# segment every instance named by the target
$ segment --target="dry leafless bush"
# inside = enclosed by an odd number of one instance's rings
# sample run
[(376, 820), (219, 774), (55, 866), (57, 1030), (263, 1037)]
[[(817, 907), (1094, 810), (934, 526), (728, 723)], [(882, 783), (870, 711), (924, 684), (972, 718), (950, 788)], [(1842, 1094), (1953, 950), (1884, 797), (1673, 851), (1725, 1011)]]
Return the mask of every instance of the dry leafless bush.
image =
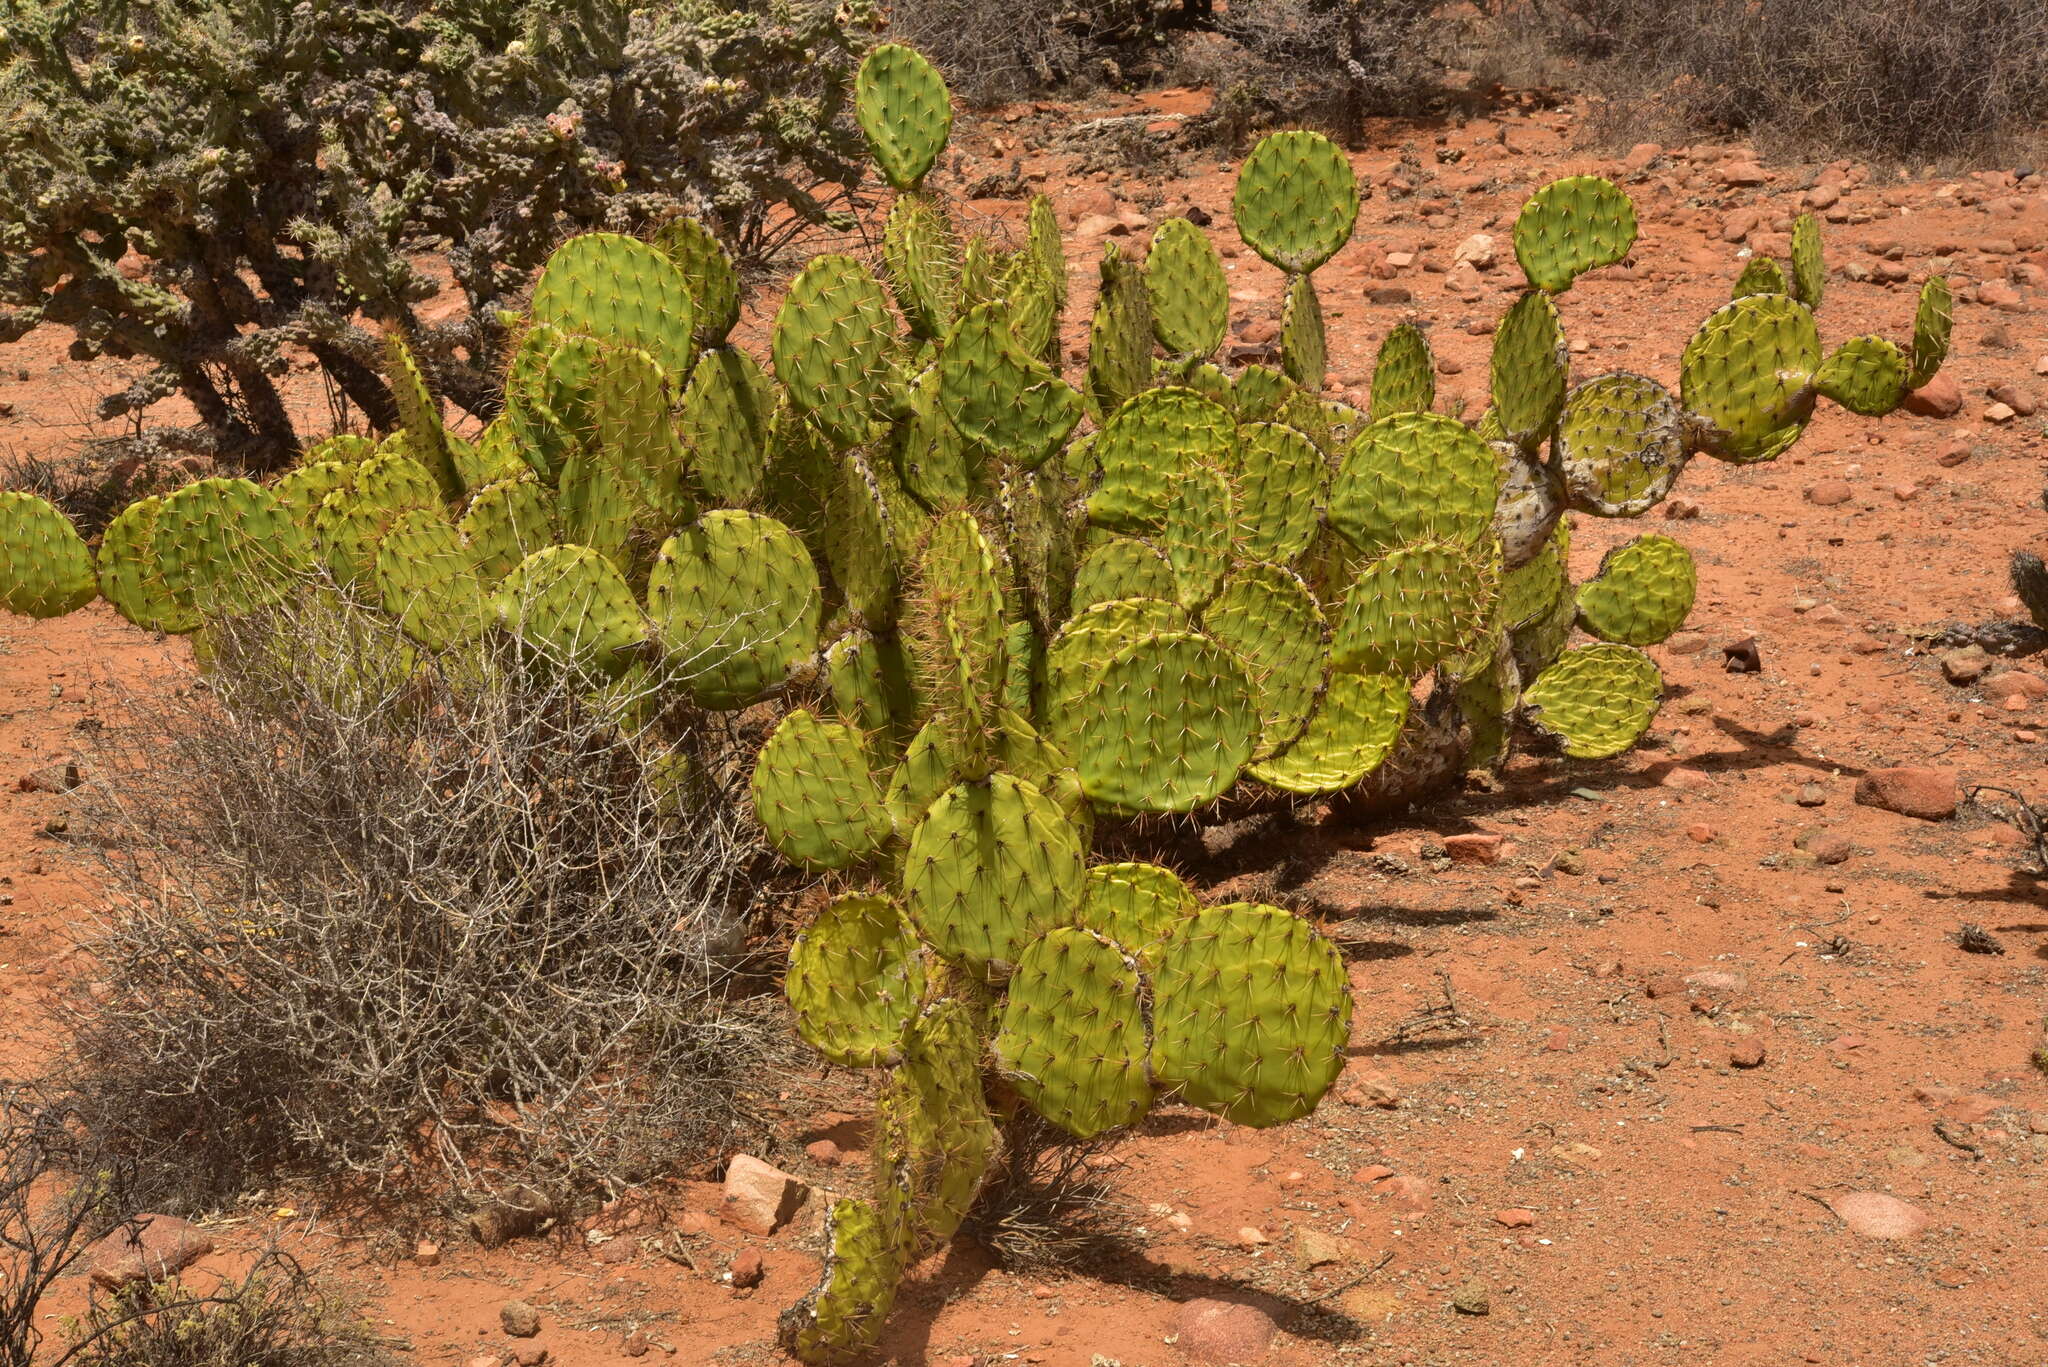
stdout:
[(110, 1295), (97, 1294), (75, 1328), (72, 1348), (48, 1367), (375, 1367), (397, 1361), (363, 1317), (360, 1300), (316, 1276), (282, 1251), (270, 1250), (259, 1257), (245, 1274), (202, 1291), (176, 1279)]
[(1680, 0), (1655, 6), (1623, 0), (1503, 0), (1496, 14), (1505, 31), (1537, 34), (1542, 42), (1575, 62), (1613, 104), (1612, 123), (1639, 131), (1654, 120), (1686, 130), (1744, 132), (1782, 140), (1799, 151), (1857, 154), (1886, 162), (1964, 159), (2020, 154), (2048, 121), (2048, 7), (2035, 0), (1879, 0), (1853, 5), (1831, 0)]
[(1078, 1265), (1118, 1243), (1118, 1233), (1130, 1226), (1128, 1203), (1092, 1160), (1105, 1156), (1122, 1137), (1116, 1133), (1081, 1141), (1024, 1106), (1017, 1106), (1003, 1125), (1002, 1159), (978, 1193), (967, 1223), (968, 1232), (1005, 1266), (1017, 1270)]
[(625, 1184), (718, 1155), (743, 1123), (782, 1030), (739, 973), (746, 923), (761, 910), (764, 861), (736, 787), (744, 772), (738, 737), (699, 714), (664, 712), (666, 692), (624, 683), (596, 696), (552, 671), (528, 671), (492, 642), (436, 658), (415, 650), (385, 621), (327, 592), (211, 629), (209, 669), (201, 685), (136, 700), (97, 758), (97, 825), (115, 901), (87, 938), (100, 978), (74, 1006), (75, 1039), (64, 1074), (89, 1125), (140, 1161), (147, 1199), (158, 1208), (213, 1201), (272, 1174), (355, 1173), (380, 1192), (549, 1193)]
[(124, 1166), (98, 1163), (81, 1153), (77, 1135), (64, 1124), (65, 1117), (22, 1090), (0, 1092), (0, 1367), (30, 1367), (44, 1336), (38, 1310), (51, 1286), (70, 1271), (94, 1241), (123, 1224)]
[(1216, 92), (1209, 131), (1222, 144), (1235, 146), (1266, 127), (1303, 124), (1321, 127), (1347, 141), (1356, 141), (1368, 116), (1419, 113), (1440, 83), (1443, 24), (1438, 21), (1439, 0), (1237, 0), (1214, 15), (1214, 39), (1192, 38), (1184, 45), (1183, 76)]
[(1200, 23), (1209, 6), (1200, 0), (964, 0), (923, 0), (893, 8), (890, 38), (918, 48), (940, 66), (955, 94), (973, 104), (988, 104), (1059, 86), (1122, 83), (1145, 66), (1155, 73), (1169, 33)]

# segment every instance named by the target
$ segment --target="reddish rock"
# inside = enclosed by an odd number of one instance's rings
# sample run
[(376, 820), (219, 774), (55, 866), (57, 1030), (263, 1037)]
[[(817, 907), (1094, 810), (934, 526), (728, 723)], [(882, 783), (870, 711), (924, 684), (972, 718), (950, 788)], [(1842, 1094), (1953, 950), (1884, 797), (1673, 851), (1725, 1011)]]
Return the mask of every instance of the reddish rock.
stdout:
[(725, 1220), (758, 1235), (772, 1235), (791, 1217), (807, 1198), (808, 1188), (802, 1181), (750, 1155), (738, 1154), (729, 1163), (724, 1183), (721, 1214)]
[(1907, 1239), (1922, 1233), (1930, 1223), (1928, 1215), (1910, 1203), (1885, 1193), (1859, 1191), (1844, 1193), (1829, 1200), (1828, 1205), (1852, 1231), (1867, 1237), (1891, 1240)]
[(1766, 1051), (1762, 1042), (1754, 1039), (1743, 1039), (1732, 1044), (1729, 1050), (1729, 1060), (1732, 1066), (1743, 1069), (1751, 1069), (1759, 1067), (1765, 1061)]
[(1442, 842), (1447, 856), (1455, 863), (1477, 865), (1490, 865), (1498, 863), (1501, 857), (1504, 837), (1490, 833), (1463, 833), (1445, 837)]
[(1989, 700), (2003, 702), (2009, 699), (2037, 700), (2048, 696), (2048, 681), (2024, 669), (2011, 669), (1994, 676), (1984, 683), (1982, 691)]
[(94, 1283), (114, 1291), (141, 1281), (156, 1282), (167, 1280), (214, 1250), (213, 1238), (183, 1219), (164, 1215), (146, 1214), (137, 1216), (133, 1224), (110, 1232), (86, 1251), (85, 1264)]
[(621, 1346), (621, 1351), (624, 1356), (631, 1358), (643, 1357), (651, 1350), (652, 1342), (644, 1332), (636, 1331), (625, 1339)]
[(1808, 501), (1818, 506), (1835, 506), (1849, 501), (1853, 495), (1853, 489), (1847, 482), (1839, 479), (1828, 479), (1817, 482), (1806, 492)]
[(431, 1241), (421, 1240), (416, 1244), (415, 1257), (415, 1264), (422, 1267), (436, 1267), (441, 1262), (441, 1251), (438, 1245)]
[(728, 1267), (728, 1280), (735, 1289), (750, 1289), (759, 1286), (765, 1274), (764, 1262), (758, 1249), (746, 1248), (734, 1255)]
[(1804, 839), (1803, 847), (1819, 864), (1836, 865), (1845, 862), (1853, 852), (1852, 842), (1845, 836), (1837, 831), (1815, 831)]
[(1923, 416), (1942, 418), (1952, 417), (1961, 411), (1964, 402), (1962, 393), (1955, 381), (1944, 374), (1936, 374), (1925, 384), (1906, 395), (1903, 405), (1908, 412)]
[(1714, 177), (1721, 185), (1732, 188), (1761, 186), (1767, 183), (1768, 176), (1755, 162), (1738, 160), (1724, 164), (1715, 170)]
[(514, 1300), (504, 1304), (500, 1311), (500, 1326), (508, 1336), (518, 1338), (531, 1338), (539, 1333), (542, 1323), (539, 1311), (529, 1303), (522, 1300)]
[(1270, 1315), (1255, 1305), (1204, 1297), (1183, 1304), (1173, 1318), (1179, 1349), (1194, 1361), (1218, 1365), (1251, 1362), (1265, 1356), (1278, 1327)]
[(1496, 1223), (1509, 1228), (1521, 1228), (1532, 1227), (1536, 1221), (1535, 1212), (1524, 1208), (1508, 1208), (1495, 1211), (1491, 1217)]
[(836, 1166), (843, 1161), (844, 1155), (837, 1143), (828, 1138), (813, 1141), (806, 1146), (806, 1153), (814, 1161), (827, 1166)]
[(1857, 781), (1855, 803), (1925, 820), (1943, 820), (1953, 815), (1960, 801), (1955, 775), (1950, 771), (1926, 767), (1905, 766), (1870, 771)]
[(1429, 1193), (1429, 1184), (1423, 1179), (1412, 1174), (1397, 1173), (1377, 1183), (1377, 1191), (1394, 1206), (1415, 1213), (1427, 1212), (1432, 1205)]
[(515, 1367), (544, 1367), (551, 1359), (550, 1350), (544, 1345), (535, 1343), (518, 1345), (513, 1349), (511, 1359)]

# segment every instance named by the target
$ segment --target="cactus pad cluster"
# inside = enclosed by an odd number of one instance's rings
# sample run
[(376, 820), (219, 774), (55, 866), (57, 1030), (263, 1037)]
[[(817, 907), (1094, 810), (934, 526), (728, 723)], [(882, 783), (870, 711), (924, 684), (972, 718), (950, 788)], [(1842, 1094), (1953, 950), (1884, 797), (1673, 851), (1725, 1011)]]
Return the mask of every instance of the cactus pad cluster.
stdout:
[(1235, 790), (1314, 796), (1432, 771), (1420, 755), (1446, 734), (1475, 765), (1496, 765), (1529, 736), (1579, 759), (1618, 755), (1644, 736), (1664, 689), (1647, 647), (1681, 626), (1695, 596), (1692, 556), (1661, 534), (1619, 545), (1583, 584), (1569, 577), (1569, 513), (1636, 517), (1667, 496), (1691, 455), (1769, 461), (1797, 440), (1820, 398), (1881, 414), (1939, 366), (1949, 339), (1946, 286), (1930, 280), (1909, 345), (1859, 337), (1826, 352), (1813, 316), (1822, 282), (1817, 228), (1802, 219), (1790, 274), (1755, 267), (1685, 348), (1678, 394), (1637, 373), (1572, 378), (1558, 300), (1582, 274), (1627, 256), (1636, 215), (1614, 185), (1577, 176), (1535, 194), (1513, 229), (1527, 284), (1494, 335), (1491, 406), (1474, 425), (1434, 410), (1434, 364), (1424, 331), (1402, 323), (1382, 343), (1365, 412), (1322, 398), (1327, 347), (1313, 274), (1349, 241), (1360, 195), (1346, 156), (1312, 132), (1270, 136), (1246, 161), (1233, 204), (1240, 236), (1287, 277), (1280, 367), (1222, 367), (1230, 295), (1215, 245), (1185, 219), (1163, 223), (1142, 261), (1105, 246), (1082, 373), (1062, 373), (1065, 262), (1048, 203), (1036, 201), (1015, 247), (963, 234), (925, 184), (950, 127), (945, 85), (916, 52), (881, 46), (857, 80), (858, 121), (896, 197), (877, 264), (845, 254), (811, 260), (781, 300), (766, 365), (731, 343), (741, 285), (716, 239), (685, 219), (643, 241), (594, 233), (564, 243), (542, 273), (507, 367), (505, 411), (470, 441), (448, 430), (402, 336), (387, 342), (404, 418), (387, 436), (322, 442), (273, 488), (213, 479), (123, 512), (94, 555), (54, 508), (24, 495), (0, 495), (0, 602), (35, 617), (67, 612), (98, 595), (140, 626), (187, 632), (309, 585), (381, 606), (429, 653), (504, 632), (530, 663), (606, 682), (630, 674), (702, 710), (758, 709), (773, 723), (752, 762), (752, 807), (773, 848), (844, 889), (795, 939), (786, 986), (802, 1037), (833, 1062), (880, 1073), (874, 1191), (833, 1204), (826, 1280), (784, 1319), (785, 1341), (806, 1362), (849, 1362), (874, 1343), (905, 1269), (954, 1234), (1020, 1105), (1083, 1138), (1131, 1124), (1168, 1098), (1250, 1125), (1278, 1125), (1311, 1111), (1340, 1071), (1352, 1003), (1338, 952), (1289, 910), (1253, 904), (1206, 905), (1166, 867), (1090, 861), (1097, 822), (1202, 810)]

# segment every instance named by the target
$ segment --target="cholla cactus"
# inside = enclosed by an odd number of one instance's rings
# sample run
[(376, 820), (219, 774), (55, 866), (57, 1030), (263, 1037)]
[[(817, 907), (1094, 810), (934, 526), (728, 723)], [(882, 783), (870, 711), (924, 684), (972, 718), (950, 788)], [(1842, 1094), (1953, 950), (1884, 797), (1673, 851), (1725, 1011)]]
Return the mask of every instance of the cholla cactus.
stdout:
[[(440, 392), (476, 416), (497, 411), (505, 336), (495, 314), (514, 301), (567, 228), (647, 229), (680, 211), (697, 215), (746, 253), (767, 248), (792, 224), (828, 216), (816, 189), (857, 183), (859, 142), (844, 107), (862, 38), (854, 7), (809, 0), (632, 7), (623, 0), (511, 0), (390, 8), (315, 0), (205, 0), (178, 4), (7, 4), (0, 39), (9, 117), (0, 134), (0, 341), (47, 321), (74, 329), (73, 356), (146, 356), (156, 368), (99, 405), (102, 419), (140, 413), (172, 394), (192, 403), (199, 426), (151, 433), (157, 444), (220, 452), (260, 470), (286, 464), (301, 441), (276, 385), (293, 346), (309, 350), (341, 396), (381, 432), (400, 423), (371, 321), (405, 333)], [(434, 322), (419, 310), (441, 287), (412, 257), (438, 239), (468, 308)]]
[(1864, 413), (1888, 411), (1947, 351), (1946, 288), (1930, 280), (1911, 352), (1865, 337), (1824, 356), (1808, 305), (1783, 293), (1745, 294), (1712, 315), (1685, 349), (1680, 394), (1627, 372), (1572, 381), (1556, 297), (1631, 249), (1635, 211), (1612, 184), (1579, 176), (1542, 189), (1513, 234), (1529, 286), (1495, 334), (1492, 407), (1475, 427), (1435, 411), (1427, 339), (1405, 324), (1385, 339), (1367, 413), (1319, 399), (1325, 347), (1312, 273), (1347, 242), (1359, 203), (1348, 163), (1317, 134), (1276, 134), (1247, 161), (1235, 202), (1240, 233), (1289, 277), (1283, 367), (1228, 374), (1214, 363), (1229, 304), (1214, 246), (1185, 224), (1162, 226), (1143, 265), (1108, 251), (1080, 384), (1057, 370), (1064, 261), (1043, 199), (1018, 250), (961, 237), (924, 182), (948, 135), (945, 86), (916, 53), (883, 46), (861, 68), (856, 107), (897, 202), (885, 237), (886, 280), (853, 256), (819, 256), (792, 283), (775, 320), (769, 371), (727, 343), (739, 293), (732, 263), (703, 229), (678, 222), (650, 243), (602, 232), (569, 240), (541, 273), (505, 375), (506, 408), (472, 444), (445, 430), (403, 342), (389, 343), (405, 424), (387, 440), (324, 443), (273, 489), (216, 479), (131, 507), (109, 530), (96, 559), (53, 508), (20, 495), (0, 501), (0, 592), (14, 610), (51, 616), (101, 593), (131, 621), (180, 632), (323, 579), (382, 606), (427, 650), (506, 631), (538, 662), (604, 680), (638, 670), (701, 709), (784, 708), (751, 769), (753, 810), (774, 849), (849, 886), (796, 940), (786, 986), (803, 1037), (834, 1062), (883, 1071), (873, 1194), (835, 1203), (825, 1283), (783, 1319), (786, 1342), (806, 1362), (848, 1362), (874, 1342), (905, 1268), (954, 1233), (1002, 1142), (1004, 1108), (1022, 1104), (1080, 1137), (1131, 1124), (1168, 1096), (1253, 1126), (1309, 1112), (1340, 1073), (1352, 1002), (1338, 953), (1289, 911), (1255, 904), (1205, 906), (1172, 872), (1150, 864), (1089, 864), (1095, 822), (1133, 814), (1198, 812), (1241, 785), (1314, 796), (1498, 763), (1525, 731), (1580, 759), (1616, 755), (1642, 738), (1663, 692), (1646, 647), (1676, 631), (1692, 605), (1695, 568), (1683, 545), (1656, 534), (1617, 547), (1583, 585), (1569, 580), (1567, 512), (1637, 517), (1665, 497), (1692, 454), (1769, 461), (1795, 442), (1822, 394)]

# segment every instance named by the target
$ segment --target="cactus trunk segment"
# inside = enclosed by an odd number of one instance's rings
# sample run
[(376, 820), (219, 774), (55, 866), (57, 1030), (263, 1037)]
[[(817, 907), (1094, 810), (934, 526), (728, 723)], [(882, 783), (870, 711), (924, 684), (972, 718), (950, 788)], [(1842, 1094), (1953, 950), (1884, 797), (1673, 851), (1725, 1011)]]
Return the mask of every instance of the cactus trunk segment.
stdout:
[(826, 1220), (827, 1253), (825, 1279), (817, 1290), (779, 1316), (778, 1339), (793, 1356), (816, 1367), (855, 1367), (878, 1340), (900, 1284), (905, 1256), (877, 1206), (871, 1201), (842, 1197), (832, 1202)]
[(1303, 274), (1294, 277), (1290, 283), (1283, 310), (1281, 344), (1283, 372), (1306, 392), (1312, 395), (1320, 393), (1326, 384), (1328, 351), (1325, 324), (1319, 299), (1310, 276)]

